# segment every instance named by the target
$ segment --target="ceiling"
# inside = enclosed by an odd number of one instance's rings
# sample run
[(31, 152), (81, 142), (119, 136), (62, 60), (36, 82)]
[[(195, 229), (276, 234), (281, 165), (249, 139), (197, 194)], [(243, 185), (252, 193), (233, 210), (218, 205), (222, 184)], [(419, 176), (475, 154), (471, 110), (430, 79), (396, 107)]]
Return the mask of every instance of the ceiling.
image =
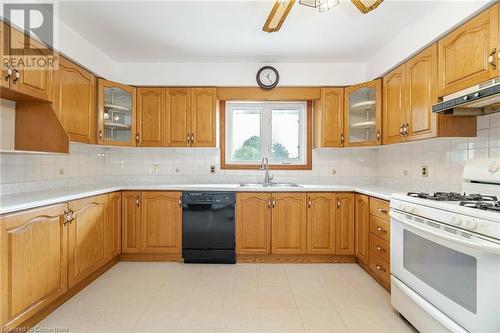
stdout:
[(296, 4), (279, 32), (268, 34), (261, 30), (274, 1), (236, 1), (69, 1), (60, 3), (59, 14), (61, 20), (116, 62), (332, 62), (365, 62), (385, 44), (416, 19), (438, 7), (440, 1), (385, 1), (377, 10), (363, 16), (349, 1), (342, 1), (339, 6), (327, 12), (320, 13), (316, 10)]

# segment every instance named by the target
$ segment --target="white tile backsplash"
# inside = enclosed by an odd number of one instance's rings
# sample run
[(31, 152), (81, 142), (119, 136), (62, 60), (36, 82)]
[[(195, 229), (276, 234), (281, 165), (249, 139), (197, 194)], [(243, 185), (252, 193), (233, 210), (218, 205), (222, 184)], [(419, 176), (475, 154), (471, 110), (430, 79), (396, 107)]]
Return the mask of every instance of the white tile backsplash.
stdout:
[[(0, 189), (2, 194), (52, 187), (68, 184), (82, 183), (104, 179), (110, 180), (226, 183), (261, 180), (263, 172), (255, 170), (220, 170), (220, 149), (146, 148), (128, 148), (108, 147), (71, 143), (69, 154), (48, 154), (0, 153)], [(478, 118), (478, 138), (441, 138), (370, 148), (319, 149), (313, 151), (313, 171), (272, 171), (276, 181), (293, 181), (301, 183), (320, 184), (386, 185), (392, 188), (399, 187), (404, 191), (460, 190), (463, 167), (466, 159), (489, 157), (500, 157), (500, 113)], [(4, 100), (2, 100), (2, 126), (5, 118), (11, 119), (9, 111), (4, 113)], [(427, 165), (429, 173), (427, 177), (420, 176), (420, 168)], [(216, 175), (210, 174), (210, 165), (216, 165)]]

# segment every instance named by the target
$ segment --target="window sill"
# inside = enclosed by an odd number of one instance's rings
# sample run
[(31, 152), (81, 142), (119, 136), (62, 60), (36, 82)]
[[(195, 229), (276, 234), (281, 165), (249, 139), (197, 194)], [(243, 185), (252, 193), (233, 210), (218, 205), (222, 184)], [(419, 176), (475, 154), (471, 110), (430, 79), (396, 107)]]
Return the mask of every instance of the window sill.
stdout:
[[(221, 170), (260, 170), (260, 163), (259, 165), (249, 164), (221, 164)], [(307, 163), (309, 164), (301, 165), (269, 165), (269, 170), (312, 170), (312, 163)]]

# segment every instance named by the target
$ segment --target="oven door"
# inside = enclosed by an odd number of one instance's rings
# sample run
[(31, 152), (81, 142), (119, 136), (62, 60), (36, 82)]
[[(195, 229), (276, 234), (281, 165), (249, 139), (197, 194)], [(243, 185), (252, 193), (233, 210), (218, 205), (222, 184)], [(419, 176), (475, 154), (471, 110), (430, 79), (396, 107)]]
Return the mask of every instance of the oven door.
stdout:
[(393, 275), (429, 302), (467, 330), (473, 332), (500, 332), (500, 243), (465, 232), (450, 226), (392, 210), (391, 214), (391, 270)]

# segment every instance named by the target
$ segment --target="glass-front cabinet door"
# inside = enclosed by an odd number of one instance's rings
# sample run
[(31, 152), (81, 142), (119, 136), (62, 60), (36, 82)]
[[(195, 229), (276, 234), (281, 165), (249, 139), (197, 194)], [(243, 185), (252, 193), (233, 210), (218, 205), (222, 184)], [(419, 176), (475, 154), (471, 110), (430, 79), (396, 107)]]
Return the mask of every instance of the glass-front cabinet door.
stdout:
[(136, 88), (124, 85), (103, 79), (99, 79), (98, 84), (98, 109), (99, 113), (98, 118), (98, 140), (99, 144), (126, 146), (135, 146), (136, 120), (135, 102), (136, 96)]
[(345, 88), (345, 112), (344, 123), (345, 141), (344, 146), (368, 146), (381, 144), (381, 128), (382, 124), (381, 119), (382, 108), (381, 99), (381, 79), (363, 83)]

